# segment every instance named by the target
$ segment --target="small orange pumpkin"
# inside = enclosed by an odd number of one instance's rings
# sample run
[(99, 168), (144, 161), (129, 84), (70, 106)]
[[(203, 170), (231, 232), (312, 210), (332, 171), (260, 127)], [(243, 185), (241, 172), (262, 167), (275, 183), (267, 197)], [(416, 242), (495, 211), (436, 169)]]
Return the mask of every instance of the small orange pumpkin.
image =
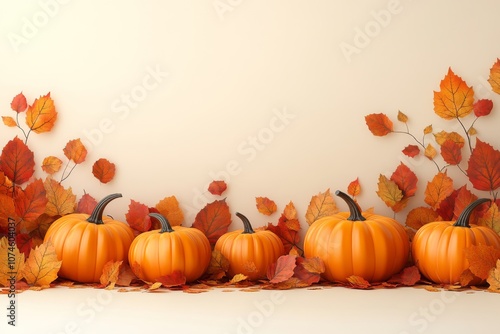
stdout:
[(249, 280), (256, 280), (266, 278), (268, 268), (271, 264), (275, 263), (280, 256), (284, 255), (284, 247), (280, 238), (274, 233), (268, 230), (262, 230), (254, 231), (248, 219), (240, 213), (235, 213), (242, 221), (244, 226), (243, 230), (237, 230), (225, 233), (216, 242), (215, 247), (229, 262), (229, 267), (228, 274), (232, 276), (239, 274), (247, 276)]
[(104, 265), (109, 261), (126, 261), (129, 247), (134, 237), (132, 229), (126, 224), (108, 217), (102, 217), (105, 206), (114, 199), (123, 196), (119, 194), (112, 194), (102, 199), (97, 205), (90, 216), (83, 213), (74, 213), (63, 216), (52, 223), (46, 233), (43, 242), (51, 241), (54, 245), (57, 256), (62, 263), (58, 275), (62, 277), (75, 281), (87, 283), (100, 281)]
[(477, 206), (491, 200), (484, 198), (475, 201), (468, 205), (459, 216), (456, 221), (440, 221), (427, 223), (420, 228), (415, 235), (412, 242), (412, 255), (417, 267), (423, 275), (435, 283), (446, 284), (453, 284), (459, 282), (461, 274), (469, 267), (469, 263), (465, 255), (465, 249), (472, 246), (483, 245), (492, 246), (500, 250), (500, 236), (492, 229), (488, 227), (468, 223), (472, 212)]
[[(203, 275), (209, 266), (211, 258), (211, 247), (208, 238), (199, 229), (180, 226), (172, 227), (168, 221), (163, 215), (156, 213), (150, 213), (149, 216), (156, 218), (161, 224), (161, 229), (145, 232), (140, 234), (135, 238), (130, 247), (128, 256), (131, 267), (135, 274), (140, 278), (149, 282), (153, 282), (160, 277), (170, 275), (177, 271), (182, 272), (186, 278), (186, 282), (191, 282), (197, 279)], [(135, 265), (138, 264), (140, 268), (140, 272)]]
[(336, 195), (342, 198), (347, 203), (350, 212), (340, 212), (334, 215), (321, 218), (311, 224), (306, 233), (304, 241), (304, 257), (319, 257), (324, 261), (326, 270), (322, 276), (329, 281), (347, 282), (347, 278), (353, 275), (361, 277), (370, 282), (378, 282), (386, 280), (403, 269), (408, 259), (410, 246), (408, 236), (403, 226), (395, 220), (387, 217), (366, 212), (362, 213), (357, 204), (346, 194), (340, 191), (336, 191)]

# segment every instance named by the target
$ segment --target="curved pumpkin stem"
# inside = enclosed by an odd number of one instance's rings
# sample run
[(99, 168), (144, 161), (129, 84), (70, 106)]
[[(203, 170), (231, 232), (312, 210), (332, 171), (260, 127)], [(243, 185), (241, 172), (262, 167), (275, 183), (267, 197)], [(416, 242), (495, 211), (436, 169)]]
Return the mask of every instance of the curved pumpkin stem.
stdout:
[(102, 219), (104, 208), (113, 200), (117, 198), (122, 197), (122, 194), (118, 193), (117, 193), (106, 196), (102, 199), (96, 206), (91, 214), (87, 220), (87, 222), (93, 223), (96, 224), (104, 224), (103, 220)]
[(470, 228), (469, 221), (473, 210), (479, 205), (486, 202), (490, 202), (492, 200), (485, 198), (480, 198), (468, 205), (462, 212), (457, 219), (453, 226), (464, 227)]
[(247, 217), (246, 217), (242, 214), (238, 212), (236, 212), (236, 216), (238, 216), (242, 221), (244, 226), (244, 230), (242, 234), (251, 234), (255, 233)]
[(161, 229), (159, 232), (159, 233), (163, 233), (167, 232), (169, 233), (174, 232), (174, 230), (171, 226), (168, 220), (162, 215), (158, 213), (150, 213), (149, 216), (152, 217), (156, 218), (159, 221), (161, 225)]
[(343, 199), (347, 204), (349, 208), (350, 214), (350, 215), (347, 219), (347, 220), (354, 221), (364, 221), (367, 219), (366, 218), (362, 216), (361, 210), (357, 203), (348, 195), (338, 190), (335, 192), (335, 196), (336, 195)]

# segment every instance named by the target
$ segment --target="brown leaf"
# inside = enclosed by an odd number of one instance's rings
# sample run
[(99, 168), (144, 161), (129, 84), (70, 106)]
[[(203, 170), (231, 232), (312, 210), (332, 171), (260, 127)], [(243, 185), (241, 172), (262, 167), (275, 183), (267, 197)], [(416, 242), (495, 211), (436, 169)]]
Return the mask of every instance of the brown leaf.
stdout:
[(473, 274), (483, 280), (487, 280), (490, 270), (495, 267), (497, 260), (500, 259), (500, 250), (493, 246), (479, 245), (473, 245), (465, 249), (465, 255), (469, 263), (469, 268)]
[(22, 269), (24, 265), (24, 254), (21, 253), (17, 247), (15, 242), (9, 242), (8, 237), (4, 237), (0, 239), (0, 285), (5, 287), (9, 287), (11, 282), (10, 280), (13, 275), (16, 282), (22, 278)]
[(247, 279), (249, 277), (242, 274), (237, 274), (235, 275), (234, 275), (232, 279), (231, 279), (229, 283), (232, 284), (238, 283)]
[(122, 265), (123, 261), (114, 261), (110, 260), (104, 265), (102, 274), (100, 277), (100, 283), (105, 287), (109, 289), (113, 289), (118, 279), (118, 276), (120, 272), (120, 266)]
[(25, 183), (33, 176), (35, 163), (34, 162), (34, 155), (27, 145), (17, 137), (15, 137), (4, 146), (0, 159), (0, 168), (7, 177), (15, 184), (19, 185)]
[(208, 187), (208, 191), (213, 195), (219, 195), (219, 196), (227, 189), (227, 185), (225, 181), (221, 180), (215, 180), (211, 182)]
[(196, 215), (195, 220), (192, 226), (202, 231), (207, 237), (212, 245), (214, 245), (218, 238), (223, 234), (227, 232), (232, 220), (231, 219), (231, 215), (229, 211), (229, 207), (225, 200), (216, 200), (216, 201), (209, 203)]
[(57, 113), (52, 99), (50, 96), (50, 92), (48, 94), (39, 98), (34, 101), (33, 105), (29, 106), (27, 111), (26, 118), (26, 123), (30, 129), (36, 133), (40, 133), (47, 132), (51, 131), (56, 121), (57, 117)]
[(120, 267), (118, 278), (116, 282), (117, 287), (118, 286), (130, 286), (131, 282), (137, 279), (138, 279), (130, 267), (128, 263), (123, 263)]
[(259, 212), (265, 215), (269, 216), (273, 214), (277, 210), (277, 206), (275, 202), (266, 197), (256, 197), (256, 206)]
[(58, 215), (63, 216), (70, 213), (73, 213), (76, 206), (76, 196), (72, 192), (71, 187), (66, 189), (59, 183), (51, 178), (47, 178), (44, 183), (44, 187), (46, 191), (47, 200), (48, 200), (45, 211), (49, 216), (54, 216)]
[(276, 283), (284, 282), (290, 278), (294, 275), (294, 270), (296, 266), (296, 257), (291, 255), (283, 255), (278, 258), (276, 263), (272, 264), (269, 268), (267, 273), (267, 277), (271, 283), (275, 284)]
[(213, 279), (220, 279), (225, 276), (227, 272), (229, 269), (229, 261), (222, 254), (219, 250), (214, 249), (212, 252), (211, 260), (209, 266), (207, 270), (207, 274)]
[(47, 286), (57, 278), (57, 274), (60, 268), (62, 262), (58, 260), (54, 245), (50, 241), (39, 246), (32, 250), (28, 258), (22, 271), (23, 276), (28, 284), (34, 286)]
[(24, 112), (27, 108), (27, 102), (26, 98), (22, 92), (21, 92), (14, 97), (11, 103), (11, 109), (17, 113), (19, 113)]
[(427, 186), (425, 192), (425, 197), (424, 201), (434, 209), (438, 208), (440, 203), (453, 192), (453, 180), (447, 176), (446, 170), (445, 172), (439, 172), (433, 177), (432, 181), (427, 183)]
[(331, 194), (330, 189), (327, 189), (324, 193), (320, 193), (312, 197), (306, 212), (306, 222), (310, 225), (317, 220), (323, 217), (333, 215), (339, 211)]
[[(270, 223), (267, 225), (267, 229), (276, 234), (281, 240), (284, 246), (285, 253), (289, 253), (293, 248), (299, 249), (300, 237), (300, 223), (296, 217), (296, 211), (294, 206), (292, 202), (290, 202), (285, 209), (280, 218), (277, 225), (274, 225)], [(287, 211), (288, 215), (291, 219), (287, 219)], [(290, 214), (290, 212), (295, 212), (295, 214)]]
[(393, 131), (393, 123), (386, 115), (382, 113), (376, 114), (370, 114), (365, 117), (365, 121), (369, 129), (373, 135), (378, 136), (385, 136)]
[(184, 221), (184, 215), (182, 210), (176, 197), (174, 196), (169, 196), (159, 201), (155, 206), (159, 213), (163, 215), (169, 222), (171, 226), (176, 226), (181, 225)]
[(77, 164), (84, 162), (87, 155), (87, 150), (79, 138), (77, 139), (71, 140), (68, 142), (63, 150), (64, 153), (67, 158)]
[(54, 156), (49, 156), (43, 159), (42, 166), (41, 166), (43, 171), (50, 175), (57, 173), (60, 169), (62, 165), (62, 161), (58, 158)]
[(440, 84), (440, 92), (434, 92), (434, 110), (437, 115), (445, 119), (463, 118), (471, 113), (473, 109), (474, 93), (473, 89), (467, 85), (465, 81), (454, 73), (450, 67), (448, 72)]
[(131, 228), (141, 232), (149, 231), (151, 228), (151, 220), (149, 214), (149, 208), (145, 205), (132, 199), (129, 205), (129, 209), (125, 216), (127, 222)]
[(100, 182), (105, 184), (113, 180), (116, 171), (115, 164), (107, 160), (107, 159), (103, 158), (99, 159), (93, 164), (92, 171), (93, 174)]

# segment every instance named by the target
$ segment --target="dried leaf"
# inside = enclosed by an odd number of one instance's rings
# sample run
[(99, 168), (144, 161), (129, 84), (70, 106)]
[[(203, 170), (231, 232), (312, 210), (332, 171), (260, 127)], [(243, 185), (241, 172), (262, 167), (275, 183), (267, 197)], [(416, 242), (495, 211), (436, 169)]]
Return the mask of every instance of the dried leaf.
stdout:
[(85, 193), (80, 199), (77, 206), (76, 212), (80, 213), (84, 213), (90, 215), (93, 211), (97, 205), (97, 200), (89, 194)]
[(410, 227), (417, 230), (427, 223), (441, 220), (439, 216), (436, 211), (430, 208), (426, 207), (418, 207), (411, 210), (408, 214), (406, 220), (406, 226)]
[(2, 120), (4, 124), (5, 125), (9, 127), (17, 127), (17, 123), (15, 119), (13, 117), (7, 116), (2, 116)]
[(15, 184), (19, 185), (25, 183), (33, 176), (35, 163), (34, 162), (34, 155), (27, 145), (17, 137), (15, 137), (4, 146), (0, 159), (0, 168), (7, 177)]
[(6, 235), (8, 232), (8, 228), (9, 218), (15, 216), (15, 210), (14, 199), (10, 196), (4, 194), (0, 194), (0, 232), (4, 232)]
[(127, 222), (131, 228), (137, 231), (143, 232), (151, 230), (151, 220), (149, 214), (149, 208), (145, 205), (132, 199), (129, 205), (129, 209), (125, 216)]
[(101, 158), (96, 161), (93, 165), (92, 170), (93, 175), (102, 183), (107, 183), (113, 180), (116, 171), (115, 164), (107, 160), (108, 159)]
[(453, 71), (449, 68), (448, 72), (440, 84), (440, 92), (434, 92), (434, 110), (437, 115), (445, 119), (463, 118), (471, 113), (473, 109), (474, 93), (473, 89), (466, 84), (459, 76), (455, 75)]
[(468, 162), (467, 175), (474, 188), (479, 190), (492, 191), (500, 187), (500, 151), (496, 150), (489, 144), (477, 139), (475, 148), (473, 150)]
[(436, 141), (440, 146), (444, 144), (446, 140), (450, 140), (456, 143), (460, 148), (464, 147), (465, 143), (465, 140), (463, 136), (462, 136), (458, 133), (453, 131), (453, 132), (440, 131), (434, 135)]
[(4, 237), (0, 239), (0, 285), (5, 287), (9, 287), (11, 283), (12, 276), (16, 282), (22, 278), (22, 269), (24, 265), (24, 254), (21, 253), (14, 242), (9, 242), (8, 237)]
[(310, 258), (296, 257), (296, 266), (294, 270), (294, 276), (300, 280), (308, 285), (311, 285), (318, 282), (321, 278), (321, 273), (325, 272), (325, 267), (324, 263), (321, 259), (317, 257)]
[(361, 187), (359, 182), (359, 178), (356, 178), (355, 180), (349, 183), (347, 190), (347, 192), (350, 196), (355, 197), (359, 195), (361, 191)]
[(33, 245), (33, 238), (28, 234), (24, 233), (20, 233), (16, 235), (16, 244), (21, 253), (23, 253), (26, 258), (30, 255)]
[(54, 156), (49, 156), (43, 159), (42, 166), (41, 166), (43, 171), (50, 175), (57, 173), (60, 169), (62, 165), (62, 161), (58, 158)]
[(500, 260), (496, 260), (496, 267), (491, 270), (487, 279), (489, 286), (488, 290), (496, 292), (500, 292)]
[(64, 153), (67, 158), (77, 164), (84, 162), (87, 155), (87, 150), (79, 138), (77, 139), (71, 140), (68, 142), (63, 150)]
[(418, 146), (414, 145), (407, 145), (402, 151), (402, 153), (411, 158), (415, 157), (416, 156), (420, 153), (420, 150)]
[[(479, 197), (469, 191), (465, 185), (457, 189), (457, 194), (455, 198), (453, 220), (456, 220), (465, 209), (469, 205)], [(473, 223), (477, 220), (476, 213), (480, 211), (478, 207), (472, 213), (470, 218), (468, 222)]]
[(100, 282), (103, 286), (108, 288), (109, 289), (113, 289), (118, 279), (118, 278), (120, 271), (120, 266), (122, 265), (123, 261), (114, 261), (110, 260), (104, 265), (102, 274), (100, 277)]
[(376, 114), (370, 114), (365, 116), (365, 120), (368, 127), (372, 134), (376, 136), (385, 136), (393, 131), (393, 123), (386, 115), (382, 113)]
[[(293, 248), (299, 249), (300, 239), (300, 223), (296, 217), (296, 212), (295, 207), (291, 201), (285, 209), (280, 218), (276, 226), (270, 223), (267, 225), (267, 229), (276, 234), (281, 240), (284, 246), (285, 253), (289, 253)], [(289, 214), (287, 219), (287, 211), (295, 212), (295, 215)]]
[(424, 135), (426, 135), (432, 133), (433, 129), (432, 125), (429, 125), (425, 127), (423, 131)]
[(285, 207), (283, 211), (283, 215), (286, 220), (291, 220), (298, 219), (297, 212), (295, 207), (292, 201), (290, 201)]
[(208, 191), (213, 195), (219, 195), (219, 196), (226, 191), (227, 187), (227, 185), (225, 181), (221, 180), (215, 180), (211, 182), (208, 187)]
[(169, 196), (159, 201), (155, 206), (159, 213), (163, 215), (169, 222), (171, 226), (176, 226), (181, 225), (184, 221), (184, 215), (182, 210), (176, 197), (174, 196)]
[(50, 241), (39, 246), (32, 250), (22, 270), (23, 276), (28, 284), (34, 286), (47, 286), (57, 278), (57, 274), (60, 268), (62, 262), (58, 260), (55, 248)]
[(34, 101), (33, 105), (29, 106), (27, 111), (26, 118), (26, 123), (30, 129), (36, 133), (40, 133), (47, 132), (51, 131), (56, 121), (57, 117), (57, 113), (52, 99), (50, 96), (50, 92), (48, 94), (39, 98)]
[(397, 167), (395, 171), (391, 176), (390, 180), (395, 182), (397, 186), (401, 191), (404, 197), (411, 197), (415, 195), (417, 188), (417, 183), (418, 179), (413, 171), (403, 163), (401, 162), (399, 166)]
[(500, 94), (500, 59), (497, 58), (496, 62), (493, 65), (490, 69), (490, 75), (488, 81), (491, 85), (492, 89), (495, 93)]
[(269, 268), (267, 273), (267, 277), (271, 283), (275, 284), (286, 281), (294, 275), (294, 270), (296, 266), (296, 257), (291, 255), (283, 255), (278, 258), (276, 263), (272, 264)]
[(398, 186), (394, 181), (388, 179), (384, 175), (380, 174), (379, 178), (377, 194), (384, 202), (387, 206), (392, 207), (396, 205), (403, 198), (403, 194), (401, 190)]
[(212, 245), (214, 245), (218, 238), (223, 234), (227, 232), (232, 220), (231, 219), (231, 215), (229, 211), (229, 207), (225, 200), (216, 200), (216, 201), (209, 203), (196, 215), (195, 220), (192, 226), (202, 231), (207, 237)]
[(462, 152), (461, 150), (463, 145), (461, 145), (452, 140), (448, 139), (441, 145), (441, 154), (445, 162), (449, 164), (450, 165), (459, 165), (462, 159)]
[(229, 268), (229, 261), (222, 254), (219, 250), (214, 249), (212, 252), (211, 260), (209, 266), (207, 270), (207, 274), (209, 274), (212, 279), (220, 279), (225, 276)]
[(478, 224), (480, 225), (487, 226), (492, 229), (499, 234), (500, 234), (500, 215), (499, 208), (497, 204), (498, 203), (493, 202), (490, 206), (486, 212), (479, 220)]
[(425, 192), (425, 196), (424, 201), (434, 209), (438, 208), (442, 200), (449, 196), (453, 191), (453, 180), (447, 176), (446, 170), (445, 172), (439, 172), (433, 177), (432, 181), (427, 183), (427, 186)]
[(169, 288), (184, 285), (186, 282), (186, 278), (183, 272), (179, 270), (174, 270), (171, 274), (163, 276), (160, 277), (156, 279), (156, 281), (161, 283), (164, 287)]
[(137, 279), (138, 279), (130, 267), (127, 263), (123, 263), (120, 267), (120, 268), (117, 281), (116, 280), (116, 285), (119, 286), (130, 286), (131, 282)]
[(399, 285), (409, 286), (413, 286), (418, 282), (420, 281), (421, 277), (420, 273), (417, 267), (415, 266), (411, 266), (403, 269), (403, 271), (399, 273), (392, 276), (388, 281), (389, 283)]
[(11, 103), (11, 109), (16, 112), (19, 113), (24, 112), (27, 108), (27, 102), (26, 98), (22, 92), (21, 92), (14, 97)]
[(424, 152), (424, 156), (431, 160), (433, 160), (437, 153), (436, 149), (430, 144), (428, 144)]
[[(36, 179), (29, 183), (23, 191), (19, 191), (15, 197), (15, 202), (16, 214), (24, 223), (29, 222), (34, 222), (40, 215), (44, 213), (48, 201), (46, 196), (46, 192), (43, 183), (41, 179)], [(26, 228), (25, 232), (28, 233), (35, 228)]]
[(402, 112), (400, 111), (398, 111), (398, 113), (397, 117), (398, 121), (402, 122), (403, 123), (407, 123), (408, 119), (408, 116)]
[(306, 212), (306, 222), (310, 225), (317, 220), (323, 217), (330, 216), (338, 212), (339, 211), (331, 194), (330, 189), (327, 189), (324, 193), (320, 193), (312, 197)]
[(232, 279), (231, 279), (229, 283), (231, 284), (235, 284), (245, 280), (249, 277), (242, 274), (237, 274), (235, 275), (234, 275)]
[(490, 270), (495, 267), (498, 259), (500, 259), (500, 250), (493, 246), (489, 246), (480, 244), (482, 245), (473, 245), (465, 249), (465, 255), (469, 263), (469, 268), (472, 273), (476, 276), (485, 281), (488, 278)]
[(256, 197), (256, 206), (259, 212), (265, 215), (269, 216), (273, 214), (277, 210), (277, 206), (275, 202), (266, 197)]
[(479, 100), (473, 104), (473, 110), (476, 117), (480, 117), (489, 115), (490, 114), (493, 107), (493, 101), (489, 99), (481, 99)]
[(51, 178), (47, 178), (44, 183), (44, 187), (46, 191), (47, 200), (48, 200), (45, 211), (48, 215), (53, 216), (60, 215), (58, 216), (63, 216), (70, 213), (73, 213), (76, 206), (76, 196), (72, 192), (71, 187), (66, 189), (59, 183)]
[(371, 284), (366, 280), (360, 276), (352, 275), (348, 277), (347, 280), (350, 284), (351, 287), (357, 289), (369, 289), (371, 288)]

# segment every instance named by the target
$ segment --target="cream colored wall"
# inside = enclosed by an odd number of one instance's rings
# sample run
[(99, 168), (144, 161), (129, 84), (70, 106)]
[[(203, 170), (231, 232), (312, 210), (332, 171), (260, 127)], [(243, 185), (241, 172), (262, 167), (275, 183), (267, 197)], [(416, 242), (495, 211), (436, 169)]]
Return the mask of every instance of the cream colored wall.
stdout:
[[(131, 198), (152, 206), (165, 196), (176, 195), (186, 214), (186, 226), (191, 224), (197, 211), (215, 198), (206, 192), (206, 185), (215, 178), (227, 178), (229, 189), (226, 195), (232, 212), (243, 212), (258, 226), (270, 221), (255, 210), (255, 196), (266, 196), (277, 201), (280, 211), (291, 200), (295, 204), (305, 229), (304, 215), (311, 196), (330, 188), (345, 190), (349, 182), (359, 177), (363, 191), (359, 198), (360, 204), (384, 214), (393, 214), (375, 194), (379, 173), (390, 175), (402, 159), (419, 177), (419, 192), (410, 207), (422, 205), (422, 190), (437, 170), (426, 159), (406, 160), (399, 151), (412, 141), (404, 136), (373, 137), (365, 125), (364, 115), (381, 111), (395, 120), (398, 109), (409, 115), (411, 131), (420, 136), (424, 127), (432, 123), (435, 129), (457, 127), (441, 121), (433, 112), (433, 94), (449, 67), (475, 88), (478, 97), (500, 102), (500, 97), (492, 94), (486, 82), (490, 68), (500, 54), (498, 15), (500, 3), (492, 0), (472, 1), (418, 1), (404, 0), (350, 1), (330, 0), (302, 1), (226, 0), (182, 1), (84, 1), (72, 0), (2, 1), (0, 15), (0, 109), (2, 115), (11, 115), (9, 107), (12, 98), (22, 90), (30, 102), (50, 91), (59, 113), (58, 123), (52, 133), (33, 136), (29, 142), (39, 166), (45, 155), (63, 155), (62, 149), (70, 139), (85, 139), (89, 152), (86, 163), (78, 167), (65, 183), (80, 197), (84, 191), (98, 198), (112, 192), (121, 192), (125, 197), (110, 206), (108, 214), (123, 219)], [(118, 171), (113, 183), (102, 185), (91, 174), (91, 164), (102, 156), (117, 164)], [(492, 115), (476, 124), (482, 139), (498, 148), (500, 143), (497, 134), (500, 117), (495, 107)], [(2, 126), (0, 133), (0, 146), (19, 133)], [(456, 173), (456, 185), (461, 187), (467, 181)], [(404, 221), (405, 211), (396, 217)], [(276, 213), (270, 220), (277, 221)]]

